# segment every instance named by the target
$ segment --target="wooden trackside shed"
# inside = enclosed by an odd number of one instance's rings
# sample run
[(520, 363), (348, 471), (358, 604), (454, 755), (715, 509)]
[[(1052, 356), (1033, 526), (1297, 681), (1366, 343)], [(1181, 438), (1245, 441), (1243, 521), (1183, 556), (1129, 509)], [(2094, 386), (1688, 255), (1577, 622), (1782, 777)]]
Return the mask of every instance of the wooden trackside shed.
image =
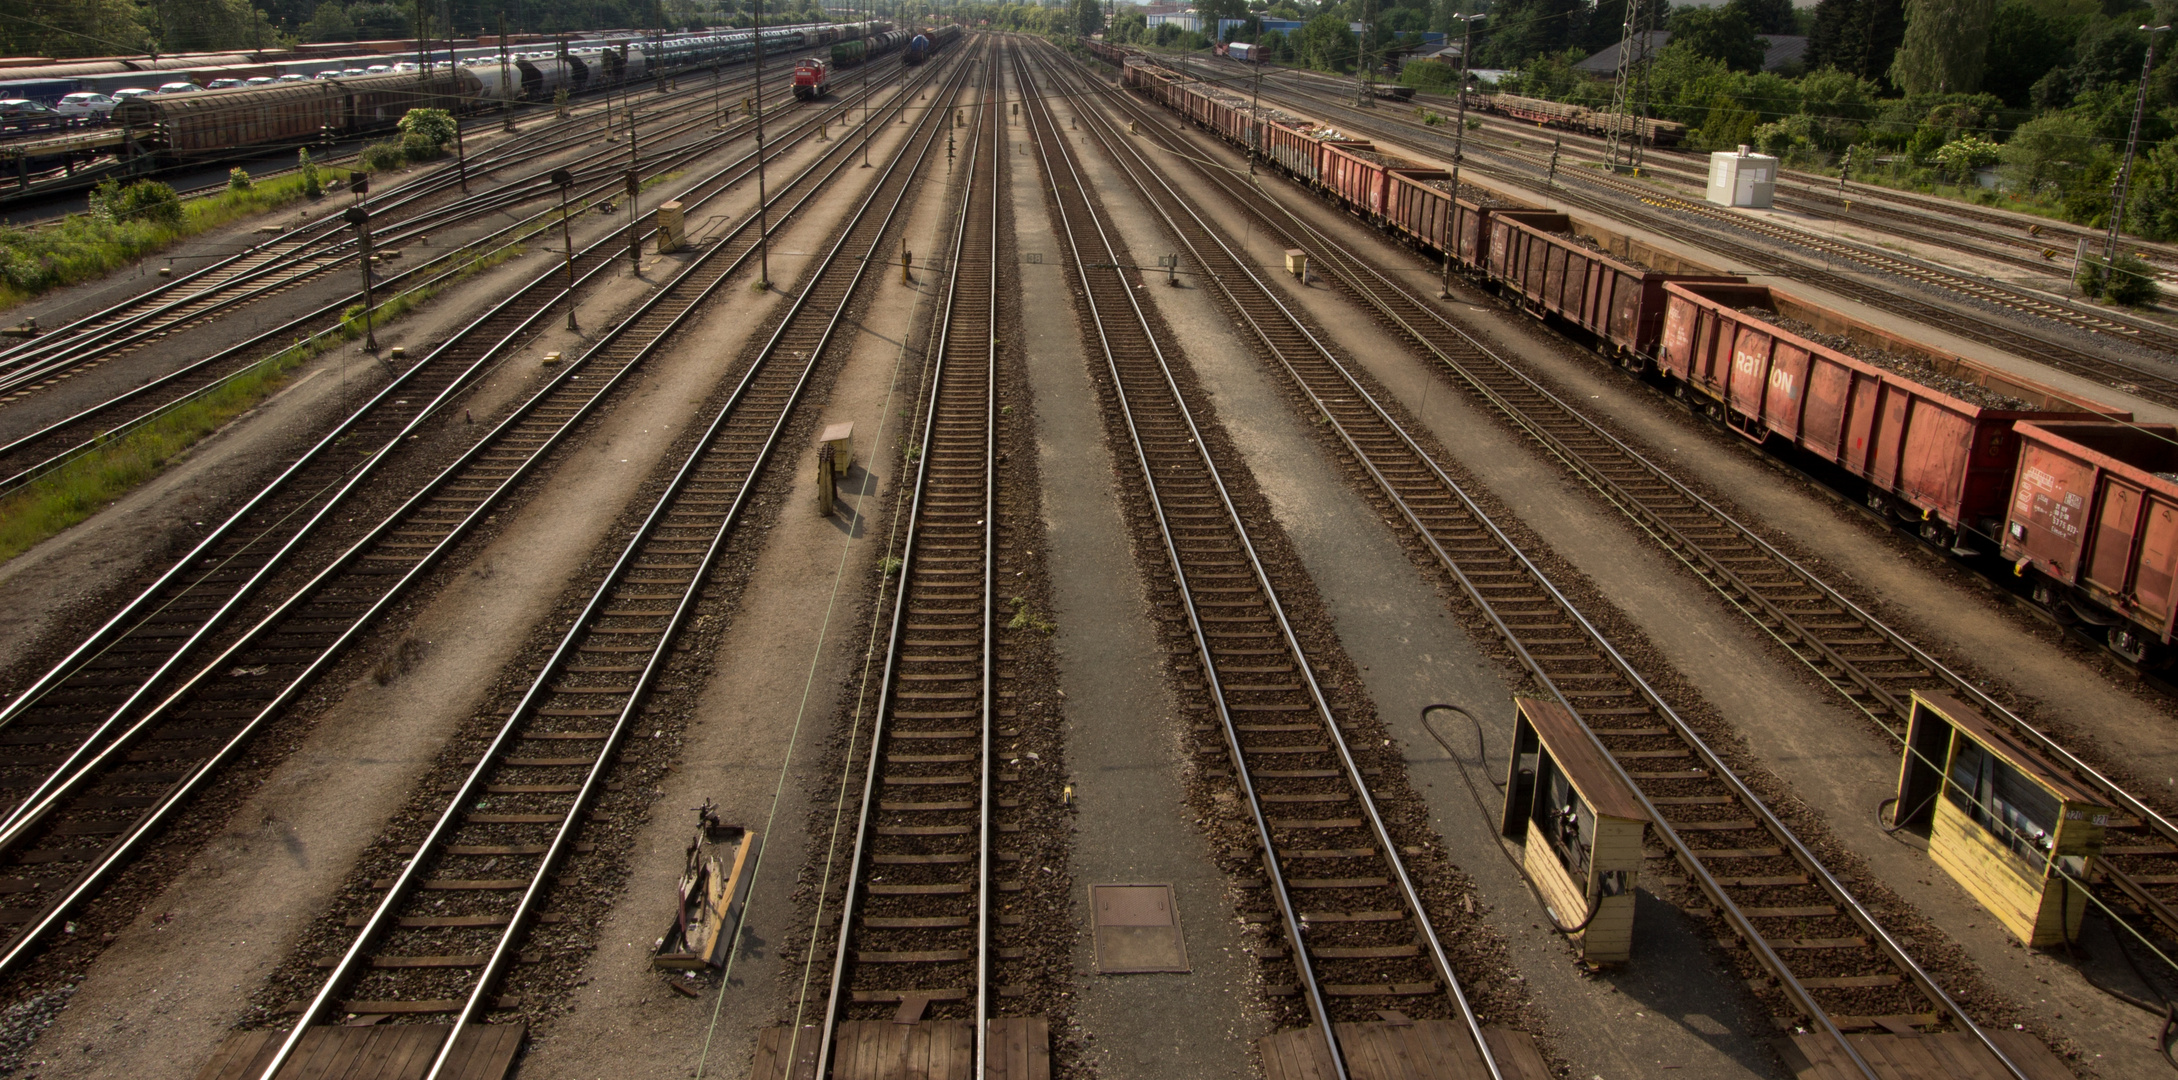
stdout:
[(1948, 695), (1914, 692), (1894, 811), (1895, 824), (1929, 834), (1929, 856), (2030, 948), (2074, 941), (2090, 899), (2081, 887), (2099, 854), (2113, 809), (2010, 732)]
[(1630, 958), (1637, 878), (1643, 862), (1643, 835), (1650, 816), (1600, 743), (1578, 717), (1553, 700), (1516, 698), (1517, 714), (1501, 833), (1524, 844), (1523, 870), (1561, 930), (1573, 940), (1588, 964), (1622, 963)]
[[(1993, 539), (2002, 525), (2019, 449), (2013, 425), (2024, 420), (2131, 419), (2127, 412), (1921, 345), (1759, 284), (1673, 281), (1665, 284), (1664, 329), (1655, 355), (1663, 374), (1708, 398), (1725, 422), (1754, 440), (1778, 437), (1866, 482), (1870, 505), (1926, 523), (1932, 540), (1939, 531), (1972, 531)], [(2007, 410), (1974, 404), (1901, 372), (1878, 367), (1767, 321), (1744, 308), (1775, 313), (1921, 363), (1943, 378), (1964, 381), (2024, 404)]]

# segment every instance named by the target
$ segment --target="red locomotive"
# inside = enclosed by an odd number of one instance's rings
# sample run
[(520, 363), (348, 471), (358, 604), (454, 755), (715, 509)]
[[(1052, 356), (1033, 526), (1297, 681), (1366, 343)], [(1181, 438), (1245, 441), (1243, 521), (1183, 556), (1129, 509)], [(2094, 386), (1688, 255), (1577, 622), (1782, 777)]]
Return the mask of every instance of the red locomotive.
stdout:
[(793, 93), (798, 100), (814, 100), (825, 95), (828, 87), (828, 72), (824, 61), (806, 57), (797, 63), (793, 78)]

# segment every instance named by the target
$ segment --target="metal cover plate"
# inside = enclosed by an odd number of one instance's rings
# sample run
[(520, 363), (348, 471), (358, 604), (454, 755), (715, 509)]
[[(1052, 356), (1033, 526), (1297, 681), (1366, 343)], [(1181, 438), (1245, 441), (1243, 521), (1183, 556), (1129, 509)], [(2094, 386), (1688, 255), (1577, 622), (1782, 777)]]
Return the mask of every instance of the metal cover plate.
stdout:
[(1171, 885), (1091, 885), (1090, 891), (1097, 973), (1190, 972)]

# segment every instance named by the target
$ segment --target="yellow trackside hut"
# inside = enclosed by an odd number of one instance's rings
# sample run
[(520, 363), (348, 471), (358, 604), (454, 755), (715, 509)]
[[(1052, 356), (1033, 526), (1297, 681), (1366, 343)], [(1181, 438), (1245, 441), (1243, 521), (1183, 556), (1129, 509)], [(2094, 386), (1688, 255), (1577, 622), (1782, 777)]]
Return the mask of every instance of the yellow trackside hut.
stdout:
[(2077, 937), (2088, 899), (2074, 882), (2084, 879), (2100, 851), (2112, 809), (2019, 739), (1965, 704), (1942, 694), (1915, 692), (1894, 812), (1896, 825), (1928, 834), (1930, 856), (2023, 942), (2032, 947), (2055, 945)]
[(1589, 965), (1620, 963), (1630, 958), (1637, 877), (1643, 861), (1643, 833), (1649, 819), (1638, 798), (1617, 772), (1601, 744), (1580, 720), (1556, 702), (1517, 697), (1517, 717), (1501, 832), (1525, 845), (1524, 868), (1560, 928), (1566, 930)]

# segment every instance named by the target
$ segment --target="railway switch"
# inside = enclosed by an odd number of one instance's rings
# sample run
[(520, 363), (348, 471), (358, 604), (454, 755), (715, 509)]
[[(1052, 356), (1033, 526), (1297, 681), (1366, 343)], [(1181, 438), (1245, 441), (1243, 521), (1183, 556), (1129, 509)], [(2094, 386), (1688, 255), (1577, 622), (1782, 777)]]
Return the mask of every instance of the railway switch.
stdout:
[(673, 921), (655, 944), (652, 966), (673, 971), (723, 967), (744, 912), (758, 844), (757, 833), (746, 828), (722, 823), (709, 799), (695, 809), (699, 819), (687, 847), (684, 868), (676, 888), (677, 900)]
[(1500, 832), (1524, 845), (1522, 869), (1559, 930), (1572, 940), (1589, 966), (1620, 963), (1630, 959), (1636, 885), (1643, 858), (1643, 834), (1650, 816), (1591, 730), (1562, 705), (1541, 699), (1516, 698), (1517, 715)]
[(1946, 695), (1914, 692), (1891, 827), (1927, 834), (1929, 856), (2030, 948), (2073, 942), (2090, 901), (2082, 883), (2102, 852), (2105, 830), (2114, 811), (2012, 732), (1999, 727), (1973, 708)]

